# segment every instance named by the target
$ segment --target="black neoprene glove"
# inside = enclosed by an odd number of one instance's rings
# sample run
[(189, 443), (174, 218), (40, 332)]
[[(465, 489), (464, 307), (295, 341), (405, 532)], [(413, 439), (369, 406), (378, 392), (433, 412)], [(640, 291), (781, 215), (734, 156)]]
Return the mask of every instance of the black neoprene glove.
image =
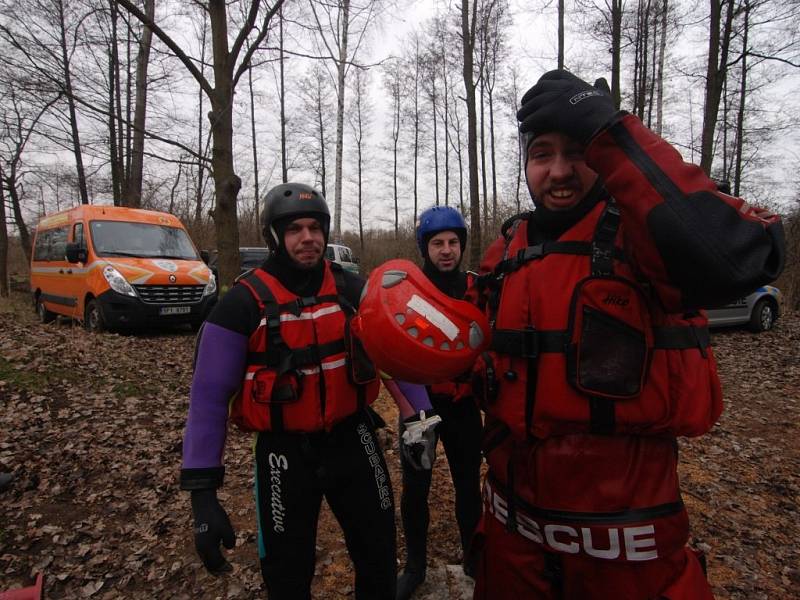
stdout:
[(231, 566), (222, 554), (220, 548), (220, 542), (228, 549), (232, 549), (235, 545), (235, 533), (228, 516), (216, 497), (216, 489), (203, 489), (191, 491), (191, 502), (194, 519), (194, 530), (195, 548), (205, 567), (211, 574), (218, 575), (231, 570)]
[(544, 74), (535, 85), (526, 92), (521, 101), (521, 107), (517, 114), (521, 133), (534, 135), (556, 131), (563, 133), (585, 145), (601, 128), (609, 123), (618, 112), (608, 91), (608, 83), (603, 79), (598, 79), (593, 87), (566, 70), (553, 70)]

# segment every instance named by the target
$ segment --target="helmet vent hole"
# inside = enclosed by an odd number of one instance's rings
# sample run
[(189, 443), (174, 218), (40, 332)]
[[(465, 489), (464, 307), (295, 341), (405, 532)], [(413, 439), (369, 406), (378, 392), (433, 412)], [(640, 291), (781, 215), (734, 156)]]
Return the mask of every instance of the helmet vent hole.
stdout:
[(464, 343), (460, 340), (459, 340), (456, 345), (456, 350), (462, 350), (464, 347)]
[(406, 319), (405, 315), (398, 313), (399, 314), (395, 314), (395, 320), (396, 320), (398, 324), (402, 325), (405, 323)]
[(292, 191), (291, 190), (288, 190), (284, 191), (284, 196), (287, 197), (291, 196), (292, 195)]
[(450, 344), (446, 341), (440, 345), (440, 349), (443, 350), (450, 350)]
[(433, 347), (434, 345), (434, 341), (432, 337), (429, 336), (423, 339), (423, 344), (427, 345), (425, 346)]
[(415, 338), (417, 338), (419, 334), (419, 330), (415, 327), (410, 327), (407, 331), (408, 334)]

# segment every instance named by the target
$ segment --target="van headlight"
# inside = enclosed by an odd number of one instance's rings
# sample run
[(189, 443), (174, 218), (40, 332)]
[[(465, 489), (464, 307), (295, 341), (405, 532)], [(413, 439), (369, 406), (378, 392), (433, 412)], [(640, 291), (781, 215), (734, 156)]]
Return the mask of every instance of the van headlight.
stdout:
[(132, 286), (117, 269), (110, 265), (107, 265), (103, 270), (103, 274), (111, 289), (121, 294), (136, 297), (136, 292)]
[(216, 279), (213, 273), (210, 273), (208, 282), (205, 287), (203, 291), (203, 296), (213, 295), (217, 290)]

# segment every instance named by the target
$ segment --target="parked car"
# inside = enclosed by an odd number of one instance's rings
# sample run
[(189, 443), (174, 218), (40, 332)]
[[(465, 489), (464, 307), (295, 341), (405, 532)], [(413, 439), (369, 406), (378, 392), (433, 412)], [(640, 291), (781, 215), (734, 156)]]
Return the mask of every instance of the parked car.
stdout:
[(186, 230), (177, 217), (168, 213), (102, 205), (83, 205), (47, 216), (37, 224), (31, 263), (31, 292), (35, 308), (42, 322), (51, 322), (59, 315), (82, 321), (87, 329), (100, 331), (104, 329), (182, 323), (200, 325), (217, 299), (216, 280), (199, 255)]
[(751, 331), (762, 332), (771, 329), (780, 315), (782, 304), (782, 294), (778, 288), (771, 286), (764, 286), (749, 295), (722, 307), (707, 311), (710, 326), (715, 327), (746, 324)]
[[(250, 270), (262, 265), (269, 255), (269, 249), (265, 247), (239, 247), (240, 263), (238, 277)], [(218, 266), (218, 252), (214, 250), (209, 253), (208, 265), (219, 281)]]
[(329, 243), (326, 250), (326, 258), (331, 261), (338, 263), (346, 270), (358, 274), (360, 269), (359, 264), (359, 260), (353, 256), (351, 249), (347, 246), (333, 243)]
[[(269, 255), (269, 249), (265, 247), (239, 247), (240, 259), (240, 265), (239, 276), (252, 269), (261, 266)], [(349, 247), (339, 244), (329, 244), (327, 248), (325, 257), (329, 260), (341, 264), (344, 269), (355, 273), (359, 272), (358, 259), (354, 258)], [(214, 274), (218, 278), (218, 266), (217, 268), (218, 255), (215, 250), (210, 253), (208, 264)]]

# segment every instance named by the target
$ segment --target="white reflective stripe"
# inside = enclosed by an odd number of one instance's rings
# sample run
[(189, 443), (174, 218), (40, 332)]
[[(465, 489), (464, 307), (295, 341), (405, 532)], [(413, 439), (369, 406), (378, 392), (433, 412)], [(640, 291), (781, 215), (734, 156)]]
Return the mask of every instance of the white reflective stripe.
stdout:
[[(299, 315), (295, 315), (290, 313), (281, 313), (280, 317), (280, 321), (284, 322), (306, 320), (314, 320), (321, 317), (338, 312), (342, 310), (338, 304), (333, 306), (325, 307), (312, 312), (303, 312)], [(266, 326), (266, 318), (262, 318), (259, 324), (259, 328)]]
[(433, 325), (452, 341), (457, 337), (459, 330), (457, 326), (445, 315), (426, 300), (414, 294), (407, 304), (407, 307), (413, 310), (424, 317)]
[[(343, 358), (333, 361), (326, 362), (321, 365), (323, 370), (332, 370), (332, 369), (344, 367), (346, 363), (346, 359)], [(300, 369), (299, 371), (305, 375), (315, 374), (319, 373), (319, 367), (314, 367), (307, 369)]]
[[(322, 363), (322, 370), (330, 370), (342, 367), (346, 365), (346, 359), (342, 358), (337, 360)], [(310, 375), (319, 373), (319, 367), (311, 367), (313, 368), (299, 369), (299, 372), (305, 375)], [(245, 380), (253, 380), (255, 372), (247, 372), (245, 376)]]

